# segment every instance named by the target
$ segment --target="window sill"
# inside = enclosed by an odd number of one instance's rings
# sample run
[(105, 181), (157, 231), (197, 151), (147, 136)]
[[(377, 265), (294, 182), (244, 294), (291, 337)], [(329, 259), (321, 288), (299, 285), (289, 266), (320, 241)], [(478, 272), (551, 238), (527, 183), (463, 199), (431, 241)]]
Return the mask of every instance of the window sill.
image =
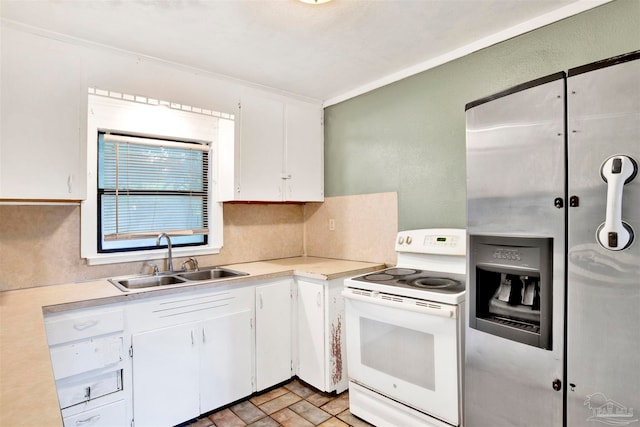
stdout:
[[(144, 261), (163, 259), (167, 258), (167, 248), (163, 249), (158, 249), (143, 251), (95, 254), (85, 257), (87, 264), (91, 266), (98, 265)], [(195, 247), (173, 248), (172, 253), (173, 258), (203, 255), (220, 254), (221, 247), (208, 246), (204, 247)]]

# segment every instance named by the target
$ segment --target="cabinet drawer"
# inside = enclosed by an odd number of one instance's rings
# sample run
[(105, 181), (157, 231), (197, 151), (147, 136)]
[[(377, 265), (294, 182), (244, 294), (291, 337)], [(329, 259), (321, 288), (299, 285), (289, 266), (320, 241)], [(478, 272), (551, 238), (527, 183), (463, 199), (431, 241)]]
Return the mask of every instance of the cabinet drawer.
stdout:
[(48, 342), (50, 346), (58, 344), (111, 333), (124, 330), (124, 317), (122, 309), (112, 310), (107, 311), (100, 311), (92, 310), (88, 312), (82, 313), (71, 311), (50, 315), (45, 318), (45, 325), (47, 334)]
[(127, 421), (125, 401), (121, 400), (116, 402), (109, 404), (71, 416), (63, 418), (64, 427), (102, 427), (125, 426), (131, 424)]
[(105, 368), (118, 363), (123, 359), (123, 336), (109, 336), (53, 347), (50, 350), (55, 380), (90, 371)]
[(57, 387), (60, 406), (63, 409), (111, 394), (122, 390), (122, 369), (113, 371), (97, 375), (93, 374), (89, 377), (85, 375), (64, 379), (57, 382)]
[(232, 289), (228, 287), (222, 290), (201, 290), (147, 299), (127, 305), (128, 325), (134, 332), (148, 331), (190, 322), (195, 322), (212, 317), (218, 317), (238, 312), (254, 306), (254, 292), (253, 287), (245, 286)]

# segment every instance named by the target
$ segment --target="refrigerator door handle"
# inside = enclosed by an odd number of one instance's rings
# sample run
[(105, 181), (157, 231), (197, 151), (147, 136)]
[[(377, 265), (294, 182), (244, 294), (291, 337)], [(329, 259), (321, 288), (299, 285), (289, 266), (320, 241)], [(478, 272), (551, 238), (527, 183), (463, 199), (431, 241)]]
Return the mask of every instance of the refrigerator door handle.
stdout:
[(602, 164), (600, 172), (603, 179), (608, 185), (607, 192), (606, 215), (605, 222), (598, 227), (597, 238), (600, 244), (605, 248), (611, 250), (621, 250), (626, 248), (632, 243), (634, 235), (632, 228), (626, 223), (622, 221), (622, 205), (624, 185), (632, 181), (637, 174), (638, 167), (636, 161), (630, 157), (623, 155), (617, 155), (609, 158)]

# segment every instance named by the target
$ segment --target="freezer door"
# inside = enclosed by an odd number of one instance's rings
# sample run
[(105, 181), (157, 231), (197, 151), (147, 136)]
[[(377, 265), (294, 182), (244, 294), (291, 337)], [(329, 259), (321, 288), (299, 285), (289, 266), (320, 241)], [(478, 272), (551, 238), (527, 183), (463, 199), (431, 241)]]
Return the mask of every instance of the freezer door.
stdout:
[[(469, 235), (549, 239), (552, 249), (552, 279), (549, 288), (552, 292), (551, 337), (548, 348), (540, 348), (472, 328), (466, 327), (465, 403), (465, 425), (498, 427), (531, 426), (561, 427), (563, 411), (563, 391), (554, 388), (562, 388), (564, 344), (565, 226), (565, 76), (561, 74), (518, 87), (516, 91), (467, 108), (467, 207)], [(467, 280), (468, 300), (475, 301), (474, 284)], [(501, 262), (500, 251), (498, 247), (494, 253), (495, 262)], [(469, 272), (477, 267), (469, 265)]]
[(637, 52), (634, 56), (597, 64), (594, 70), (584, 72), (585, 68), (570, 71), (568, 81), (568, 190), (573, 202), (568, 212), (567, 371), (567, 426), (640, 425), (640, 269), (640, 176), (633, 176), (640, 160), (640, 57)]
[(563, 72), (513, 88), (514, 92), (508, 94), (467, 109), (466, 114), (467, 192), (467, 229), (469, 234), (498, 234), (537, 237), (557, 237), (561, 240), (564, 235), (564, 216), (563, 201), (565, 194), (565, 82)]

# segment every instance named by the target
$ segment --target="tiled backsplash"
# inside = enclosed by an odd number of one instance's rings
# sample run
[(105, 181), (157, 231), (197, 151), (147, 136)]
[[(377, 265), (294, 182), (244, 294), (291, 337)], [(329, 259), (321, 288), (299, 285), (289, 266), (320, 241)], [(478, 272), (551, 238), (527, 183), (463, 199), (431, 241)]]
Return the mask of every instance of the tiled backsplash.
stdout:
[[(328, 198), (324, 203), (294, 204), (224, 204), (224, 246), (218, 255), (198, 256), (200, 265), (220, 265), (299, 256), (304, 255), (365, 261), (395, 263), (393, 239), (397, 230), (397, 198), (394, 192), (375, 195), (351, 196)], [(142, 262), (88, 266), (80, 256), (80, 207), (68, 205), (0, 205), (0, 291), (86, 280), (141, 272), (144, 267)], [(328, 231), (327, 218), (335, 219), (335, 231)], [(176, 259), (173, 264), (178, 265), (184, 259)]]
[(325, 203), (309, 203), (305, 205), (305, 243), (306, 255), (360, 261), (381, 262), (394, 266), (396, 262), (396, 256), (394, 248), (395, 240), (398, 230), (398, 209), (397, 192), (383, 193), (325, 198)]

